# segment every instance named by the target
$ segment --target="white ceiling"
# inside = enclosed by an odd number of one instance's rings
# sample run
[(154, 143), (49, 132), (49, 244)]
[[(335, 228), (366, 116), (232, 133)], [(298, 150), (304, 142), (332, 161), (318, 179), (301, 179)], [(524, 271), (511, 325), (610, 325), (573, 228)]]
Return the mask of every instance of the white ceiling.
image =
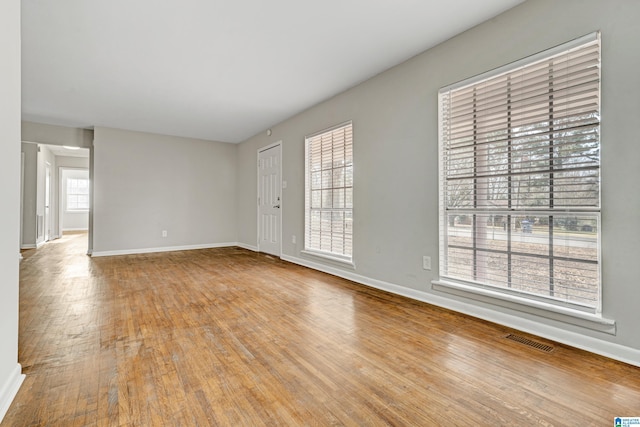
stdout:
[(429, 48), (522, 2), (517, 0), (175, 0), (22, 0), (23, 120), (85, 128), (102, 126), (230, 142), (240, 142)]

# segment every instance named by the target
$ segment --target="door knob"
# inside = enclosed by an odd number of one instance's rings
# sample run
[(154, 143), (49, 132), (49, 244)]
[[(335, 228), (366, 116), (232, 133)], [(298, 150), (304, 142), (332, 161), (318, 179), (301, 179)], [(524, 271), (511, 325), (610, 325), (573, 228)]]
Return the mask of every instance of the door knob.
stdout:
[(276, 205), (274, 206), (272, 207), (274, 208), (280, 208), (280, 205)]

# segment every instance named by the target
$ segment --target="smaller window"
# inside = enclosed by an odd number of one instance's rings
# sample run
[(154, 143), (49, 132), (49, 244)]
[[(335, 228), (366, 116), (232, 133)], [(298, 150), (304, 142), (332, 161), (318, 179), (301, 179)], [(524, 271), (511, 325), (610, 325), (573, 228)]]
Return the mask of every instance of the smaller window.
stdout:
[(67, 181), (66, 207), (67, 211), (83, 211), (89, 209), (89, 180), (87, 179), (68, 178)]
[(305, 250), (321, 255), (349, 262), (352, 260), (353, 220), (353, 149), (352, 124), (349, 123), (306, 137), (306, 169)]

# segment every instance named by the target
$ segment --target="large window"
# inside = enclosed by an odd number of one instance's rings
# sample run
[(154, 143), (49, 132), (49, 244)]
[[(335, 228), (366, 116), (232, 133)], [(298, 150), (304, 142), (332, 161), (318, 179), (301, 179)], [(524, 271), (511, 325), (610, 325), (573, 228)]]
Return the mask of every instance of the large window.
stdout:
[(66, 192), (66, 207), (67, 211), (83, 211), (89, 209), (89, 179), (69, 178), (66, 181), (67, 185)]
[(343, 260), (350, 261), (352, 257), (353, 221), (353, 140), (352, 123), (347, 123), (306, 138), (306, 169), (305, 250)]
[(599, 313), (601, 289), (599, 260), (600, 200), (600, 65), (599, 34), (595, 33), (494, 71), (442, 89), (439, 94), (440, 122), (440, 273), (442, 281), (490, 290), (495, 293), (560, 305), (593, 313)]

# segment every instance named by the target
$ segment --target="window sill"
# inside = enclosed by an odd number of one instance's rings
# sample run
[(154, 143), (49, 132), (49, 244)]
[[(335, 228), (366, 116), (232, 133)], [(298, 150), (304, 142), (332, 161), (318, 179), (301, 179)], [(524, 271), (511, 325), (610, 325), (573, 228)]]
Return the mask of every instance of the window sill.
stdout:
[(439, 291), (519, 311), (563, 322), (614, 335), (616, 334), (616, 325), (615, 320), (604, 318), (600, 315), (560, 306), (544, 302), (507, 294), (492, 290), (458, 283), (440, 280), (431, 281), (433, 290)]
[(306, 250), (302, 250), (301, 253), (302, 254), (315, 258), (321, 259), (343, 267), (348, 267), (355, 270), (355, 264), (352, 259), (350, 260), (341, 258), (324, 253)]

